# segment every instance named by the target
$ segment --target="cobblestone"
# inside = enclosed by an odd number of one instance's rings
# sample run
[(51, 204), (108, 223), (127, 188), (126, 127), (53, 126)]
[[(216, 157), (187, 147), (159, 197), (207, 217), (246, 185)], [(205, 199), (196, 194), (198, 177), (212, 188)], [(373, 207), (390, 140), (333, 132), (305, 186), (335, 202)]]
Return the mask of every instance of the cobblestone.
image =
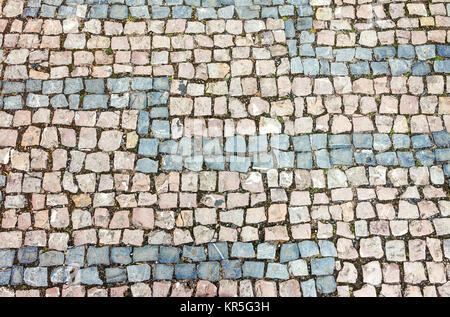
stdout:
[(448, 201), (448, 182), (450, 174), (450, 89), (449, 6), (442, 2), (412, 1), (382, 3), (308, 0), (302, 1), (189, 1), (38, 1), (4, 0), (0, 8), (0, 72), (0, 296), (273, 296), (450, 296), (450, 205)]

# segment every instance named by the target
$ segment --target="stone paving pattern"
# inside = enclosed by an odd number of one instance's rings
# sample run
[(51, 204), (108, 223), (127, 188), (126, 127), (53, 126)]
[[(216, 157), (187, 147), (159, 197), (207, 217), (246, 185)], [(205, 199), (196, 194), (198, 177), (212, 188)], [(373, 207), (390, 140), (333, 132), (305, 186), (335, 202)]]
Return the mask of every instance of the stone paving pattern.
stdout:
[(449, 198), (450, 154), (450, 4), (448, 0), (95, 0), (2, 0), (0, 8), (0, 69), (2, 77), (0, 103), (0, 296), (450, 296), (450, 203)]

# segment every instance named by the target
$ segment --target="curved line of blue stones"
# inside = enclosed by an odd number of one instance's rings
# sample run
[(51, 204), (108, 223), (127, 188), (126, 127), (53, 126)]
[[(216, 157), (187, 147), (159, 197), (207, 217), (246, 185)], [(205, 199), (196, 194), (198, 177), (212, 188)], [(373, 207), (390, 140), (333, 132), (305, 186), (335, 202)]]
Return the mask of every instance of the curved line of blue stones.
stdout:
[[(106, 87), (113, 94), (124, 94), (118, 97), (111, 97), (105, 93), (105, 82), (101, 79), (68, 78), (64, 80), (28, 80), (24, 82), (4, 82), (2, 92), (2, 108), (6, 110), (16, 110), (24, 108), (22, 96), (13, 94), (28, 92), (25, 103), (27, 107), (45, 107), (77, 109), (89, 110), (115, 108), (129, 108), (139, 110), (136, 132), (141, 136), (138, 147), (138, 154), (146, 157), (137, 159), (136, 171), (155, 174), (160, 166), (157, 161), (147, 157), (155, 157), (162, 153), (161, 170), (186, 170), (201, 171), (204, 165), (211, 170), (224, 170), (226, 162), (229, 162), (229, 171), (247, 172), (251, 165), (254, 169), (285, 168), (329, 168), (333, 166), (376, 165), (410, 167), (418, 164), (426, 166), (444, 163), (444, 174), (450, 176), (450, 148), (450, 135), (446, 130), (425, 134), (414, 135), (391, 133), (358, 133), (329, 135), (325, 133), (313, 133), (308, 135), (290, 136), (285, 134), (248, 136), (248, 141), (241, 135), (223, 138), (198, 138), (182, 137), (179, 141), (171, 140), (170, 125), (168, 109), (166, 105), (169, 97), (169, 77), (149, 78), (143, 77), (131, 78), (126, 77), (118, 79), (108, 79)], [(152, 138), (144, 138), (151, 130)], [(200, 151), (193, 145), (200, 142)], [(89, 94), (80, 97), (82, 91)], [(150, 105), (150, 111), (143, 110)], [(131, 93), (123, 93), (131, 89)]]
[[(312, 45), (315, 41), (315, 34), (309, 32), (313, 27), (313, 19), (314, 11), (308, 0), (198, 0), (171, 0), (167, 1), (159, 0), (86, 0), (65, 0), (66, 5), (61, 5), (64, 0), (44, 0), (42, 5), (40, 0), (29, 0), (23, 13), (23, 17), (67, 19), (76, 15), (76, 5), (86, 4), (90, 6), (86, 18), (101, 19), (126, 20), (130, 18), (135, 19), (191, 19), (193, 15), (197, 20), (220, 19), (231, 19), (236, 14), (239, 19), (249, 20), (260, 18), (283, 18), (289, 54), (291, 61), (291, 74), (349, 76), (348, 68), (345, 63), (357, 59), (361, 61), (349, 65), (351, 75), (357, 76), (370, 75), (388, 75), (397, 76), (407, 74), (422, 76), (432, 73), (450, 73), (450, 60), (444, 59), (450, 57), (450, 46), (446, 45), (435, 44), (420, 45), (400, 44), (397, 48), (391, 45), (372, 48), (333, 48), (329, 46), (318, 46), (314, 49)], [(298, 41), (296, 31), (301, 31)], [(335, 57), (335, 62), (330, 62)]]
[[(230, 244), (223, 242), (210, 243), (206, 246), (185, 246), (181, 249), (169, 246), (117, 247), (101, 246), (82, 246), (71, 248), (66, 251), (44, 251), (32, 246), (23, 247), (18, 249), (0, 249), (0, 285), (19, 285), (23, 283), (32, 287), (46, 287), (50, 285), (70, 284), (99, 285), (112, 283), (143, 282), (151, 280), (190, 280), (201, 279), (215, 282), (220, 279), (265, 278), (276, 280), (286, 280), (292, 278), (301, 279), (301, 288), (315, 291), (315, 283), (317, 283), (317, 289), (326, 294), (335, 292), (336, 288), (334, 273), (337, 251), (333, 242), (326, 240), (305, 240), (298, 243), (283, 243), (279, 248), (274, 243), (259, 243), (255, 249), (252, 243), (238, 242)], [(100, 270), (104, 270), (104, 278), (101, 277)]]

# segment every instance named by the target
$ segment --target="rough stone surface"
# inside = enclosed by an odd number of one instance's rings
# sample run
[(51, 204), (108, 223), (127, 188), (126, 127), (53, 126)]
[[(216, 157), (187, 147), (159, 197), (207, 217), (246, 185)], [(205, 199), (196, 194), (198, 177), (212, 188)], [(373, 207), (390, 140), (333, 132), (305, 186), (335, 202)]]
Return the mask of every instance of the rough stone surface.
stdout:
[(111, 0), (5, 0), (0, 3), (0, 75), (0, 296), (154, 297), (165, 296), (306, 296), (450, 296), (450, 210), (449, 193), (450, 159), (450, 64), (449, 28), (450, 5), (445, 1), (394, 1), (261, 0)]

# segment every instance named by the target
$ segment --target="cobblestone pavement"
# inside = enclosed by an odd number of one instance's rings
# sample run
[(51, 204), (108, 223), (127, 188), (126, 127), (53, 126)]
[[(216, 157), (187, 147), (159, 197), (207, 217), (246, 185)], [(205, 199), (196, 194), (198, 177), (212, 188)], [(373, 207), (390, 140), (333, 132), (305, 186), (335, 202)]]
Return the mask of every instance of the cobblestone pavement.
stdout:
[(386, 0), (3, 0), (0, 9), (1, 74), (0, 121), (1, 202), (0, 217), (0, 296), (450, 296), (450, 203), (449, 199), (450, 153), (450, 4), (448, 0)]

